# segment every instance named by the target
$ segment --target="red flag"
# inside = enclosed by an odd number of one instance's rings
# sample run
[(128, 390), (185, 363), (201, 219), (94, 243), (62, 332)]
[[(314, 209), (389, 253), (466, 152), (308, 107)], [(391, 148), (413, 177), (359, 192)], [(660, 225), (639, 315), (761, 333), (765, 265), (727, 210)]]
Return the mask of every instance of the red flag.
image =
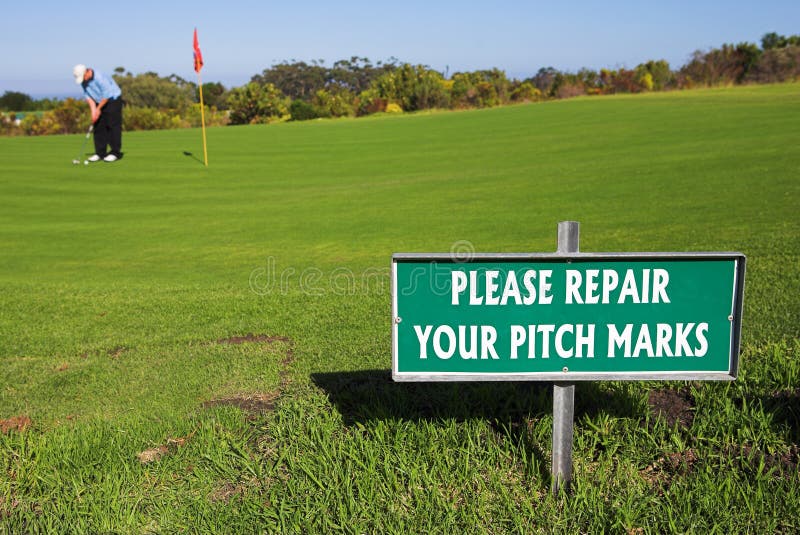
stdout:
[(198, 74), (203, 66), (202, 54), (199, 46), (197, 32), (196, 27), (194, 30), (193, 44), (194, 56), (194, 69)]

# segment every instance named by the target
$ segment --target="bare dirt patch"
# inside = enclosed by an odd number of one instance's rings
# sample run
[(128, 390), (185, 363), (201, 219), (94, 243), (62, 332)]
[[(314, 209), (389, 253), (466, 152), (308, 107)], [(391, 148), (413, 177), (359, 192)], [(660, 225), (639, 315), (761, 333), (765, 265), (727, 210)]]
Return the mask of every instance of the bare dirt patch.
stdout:
[(674, 478), (688, 475), (698, 470), (701, 465), (711, 462), (721, 462), (725, 465), (733, 465), (737, 470), (747, 473), (771, 473), (773, 477), (787, 479), (796, 477), (800, 464), (800, 447), (796, 444), (791, 444), (787, 452), (770, 454), (746, 444), (738, 446), (730, 446), (701, 453), (693, 448), (689, 448), (684, 451), (667, 453), (639, 472), (642, 478), (654, 485), (660, 484), (662, 490), (668, 487)]
[(668, 426), (672, 427), (677, 424), (684, 428), (690, 428), (693, 422), (694, 416), (695, 400), (687, 388), (683, 388), (679, 390), (666, 389), (661, 389), (651, 390), (648, 395), (648, 405), (652, 416), (656, 418), (664, 418)]
[(128, 348), (127, 348), (123, 346), (119, 346), (111, 349), (107, 352), (108, 356), (113, 359), (117, 359), (123, 354), (128, 351)]
[(285, 355), (281, 360), (279, 373), (280, 383), (278, 390), (273, 392), (262, 392), (246, 393), (212, 399), (201, 403), (204, 409), (223, 406), (230, 406), (239, 408), (251, 418), (255, 418), (260, 414), (273, 411), (276, 403), (290, 383), (289, 368), (294, 361), (293, 342), (290, 338), (283, 336), (274, 336), (263, 334), (250, 334), (216, 340), (216, 344), (225, 344), (236, 345), (248, 343), (268, 344), (283, 343), (288, 346)]
[(260, 343), (264, 344), (285, 343), (289, 347), (284, 358), (281, 362), (282, 367), (280, 372), (281, 380), (281, 389), (288, 384), (288, 368), (294, 360), (294, 353), (293, 349), (294, 343), (289, 337), (283, 336), (250, 333), (242, 336), (235, 336), (216, 340), (216, 344), (231, 345), (238, 345), (248, 343)]
[(227, 504), (234, 498), (243, 494), (247, 488), (243, 483), (235, 484), (227, 480), (217, 487), (214, 491), (209, 494), (208, 498), (212, 503), (219, 502)]
[(193, 436), (195, 432), (193, 432), (184, 437), (172, 438), (167, 439), (166, 444), (162, 444), (145, 450), (136, 455), (141, 464), (147, 464), (158, 461), (163, 457), (172, 453), (179, 448), (184, 446)]
[(288, 337), (278, 336), (271, 336), (263, 334), (258, 334), (258, 335), (250, 333), (242, 336), (236, 336), (220, 339), (215, 342), (218, 344), (224, 344), (237, 345), (247, 343), (273, 343), (278, 342), (291, 343), (291, 341)]
[(695, 465), (700, 462), (700, 458), (695, 450), (691, 448), (681, 452), (668, 453), (660, 457), (654, 462), (639, 472), (642, 478), (663, 493), (664, 489), (668, 488), (674, 478), (681, 476), (685, 476), (691, 473), (695, 470)]
[(776, 476), (783, 477), (788, 477), (797, 472), (800, 465), (800, 447), (796, 444), (792, 444), (786, 452), (770, 454), (758, 450), (749, 445), (744, 445), (739, 448), (731, 447), (724, 451), (726, 455), (733, 458), (744, 469), (748, 463), (751, 466), (763, 466), (763, 472), (773, 472)]
[(14, 416), (8, 419), (0, 420), (0, 433), (6, 434), (12, 431), (22, 432), (28, 429), (32, 424), (31, 420), (28, 416), (22, 415)]
[(169, 452), (169, 448), (163, 445), (159, 445), (159, 446), (152, 448), (147, 449), (137, 454), (137, 457), (142, 464), (146, 464), (154, 462), (159, 460), (165, 455)]
[(0, 496), (0, 518), (7, 518), (11, 516), (16, 508), (20, 506), (20, 503), (18, 499), (14, 498), (13, 493), (11, 497), (8, 501), (2, 496)]
[(202, 403), (202, 408), (209, 408), (225, 406), (230, 406), (238, 408), (250, 415), (254, 416), (263, 413), (272, 411), (275, 406), (275, 402), (280, 395), (280, 392), (271, 392), (269, 393), (260, 393), (244, 394), (233, 396), (213, 399)]
[[(222, 503), (227, 504), (232, 501), (241, 499), (245, 494), (255, 492), (263, 497), (266, 490), (269, 486), (269, 478), (262, 480), (254, 477), (237, 481), (223, 480), (217, 482), (213, 491), (207, 495), (209, 501), (213, 503)], [(268, 499), (264, 503), (265, 507), (272, 507)]]
[(783, 390), (774, 392), (771, 397), (776, 400), (781, 401), (795, 401), (800, 400), (800, 387), (793, 390)]

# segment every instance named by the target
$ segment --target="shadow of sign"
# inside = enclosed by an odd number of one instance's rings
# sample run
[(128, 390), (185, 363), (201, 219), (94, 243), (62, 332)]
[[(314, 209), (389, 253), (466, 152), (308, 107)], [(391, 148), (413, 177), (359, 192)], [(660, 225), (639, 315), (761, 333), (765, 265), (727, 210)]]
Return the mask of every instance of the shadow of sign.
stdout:
[[(446, 419), (461, 421), (478, 418), (489, 420), (514, 420), (536, 418), (552, 414), (552, 382), (475, 382), (469, 383), (447, 382), (393, 382), (390, 370), (375, 369), (349, 372), (316, 373), (311, 376), (315, 384), (325, 391), (348, 425), (358, 422), (363, 423), (376, 419), (400, 419), (412, 421)], [(642, 406), (625, 391), (617, 391), (607, 386), (602, 389), (598, 383), (587, 382), (579, 384), (580, 397), (576, 401), (576, 417), (604, 412), (614, 416), (637, 418), (642, 417)]]
[[(311, 376), (313, 382), (324, 391), (342, 416), (346, 425), (362, 424), (368, 426), (371, 421), (380, 420), (428, 421), (433, 422), (445, 420), (464, 421), (476, 419), (486, 420), (495, 433), (508, 436), (511, 441), (521, 445), (526, 453), (537, 461), (533, 465), (540, 467), (535, 475), (549, 482), (551, 476), (548, 469), (550, 453), (549, 432), (544, 440), (537, 440), (529, 430), (537, 421), (552, 416), (552, 383), (540, 382), (482, 382), (458, 383), (393, 382), (390, 370), (377, 369), (348, 372), (316, 373)], [(605, 413), (618, 417), (643, 418), (643, 406), (639, 399), (629, 395), (630, 388), (615, 390), (606, 385), (604, 389), (595, 383), (580, 383), (578, 387), (580, 394), (576, 398), (575, 415), (578, 420), (581, 416)]]
[[(796, 443), (800, 440), (800, 387), (790, 390), (780, 390), (766, 395), (754, 397), (746, 400), (751, 403), (759, 403), (763, 406), (765, 410), (771, 413), (775, 423), (787, 426), (790, 431), (792, 441)], [(737, 399), (737, 405), (741, 405), (742, 401)]]

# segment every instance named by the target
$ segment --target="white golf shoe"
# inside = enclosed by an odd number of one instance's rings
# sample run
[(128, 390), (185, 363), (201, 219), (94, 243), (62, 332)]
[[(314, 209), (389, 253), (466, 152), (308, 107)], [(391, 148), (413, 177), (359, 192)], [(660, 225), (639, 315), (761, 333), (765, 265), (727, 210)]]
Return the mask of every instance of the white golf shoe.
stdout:
[(95, 154), (91, 156), (88, 159), (89, 162), (96, 162), (101, 160), (101, 158), (99, 155)]
[(110, 154), (106, 156), (102, 159), (106, 162), (112, 162), (117, 161), (118, 157), (112, 154)]

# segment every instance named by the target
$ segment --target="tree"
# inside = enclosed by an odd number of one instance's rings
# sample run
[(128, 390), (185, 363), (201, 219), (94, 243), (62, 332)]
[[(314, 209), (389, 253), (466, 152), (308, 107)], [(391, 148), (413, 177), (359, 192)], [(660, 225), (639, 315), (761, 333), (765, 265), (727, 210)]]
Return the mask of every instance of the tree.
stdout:
[(542, 96), (541, 91), (534, 86), (531, 82), (526, 81), (524, 82), (516, 82), (512, 84), (511, 97), (511, 102), (531, 102), (540, 100)]
[(454, 106), (465, 107), (491, 107), (510, 102), (510, 90), (511, 84), (503, 71), (495, 68), (490, 70), (482, 70), (466, 73), (454, 73), (453, 78), (452, 99)]
[(747, 77), (749, 73), (758, 62), (762, 52), (757, 46), (751, 43), (742, 42), (736, 45), (730, 44), (724, 44), (720, 49), (712, 49), (706, 53), (699, 51), (695, 52), (691, 61), (681, 69), (681, 73), (690, 79), (708, 86), (733, 83), (742, 83)]
[(347, 89), (339, 88), (334, 90), (321, 89), (317, 91), (313, 97), (311, 102), (317, 117), (340, 117), (353, 116), (355, 113), (353, 104), (354, 98), (352, 94)]
[(588, 94), (596, 94), (600, 92), (601, 80), (598, 72), (585, 67), (580, 69), (576, 75), (577, 79)]
[(764, 34), (761, 39), (762, 49), (766, 51), (771, 49), (782, 48), (786, 46), (786, 38), (780, 35), (775, 32), (769, 32), (771, 33)]
[(665, 60), (658, 60), (656, 61), (650, 60), (645, 63), (638, 65), (635, 70), (637, 77), (641, 80), (646, 79), (648, 74), (651, 87), (648, 90), (653, 90), (660, 91), (674, 84), (675, 77), (670, 68), (669, 63)]
[[(202, 85), (203, 89), (203, 97), (205, 106), (214, 107), (220, 110), (224, 110), (227, 109), (227, 91), (223, 84), (216, 82), (207, 82)], [(196, 102), (199, 102), (199, 94), (196, 93)]]
[(34, 109), (34, 100), (27, 94), (14, 91), (6, 91), (0, 98), (0, 110), (9, 111), (26, 111)]
[(275, 65), (263, 71), (261, 75), (252, 76), (251, 81), (262, 85), (271, 84), (291, 99), (299, 99), (309, 101), (317, 90), (326, 88), (329, 76), (327, 68), (323, 66), (324, 60), (315, 60), (310, 64), (293, 60), (291, 63), (285, 62)]
[(335, 62), (332, 69), (329, 70), (326, 77), (329, 86), (335, 85), (346, 89), (355, 94), (359, 94), (368, 88), (374, 80), (380, 76), (397, 68), (397, 59), (391, 58), (385, 64), (380, 61), (374, 66), (367, 57), (362, 58), (354, 56), (347, 60), (340, 60)]
[(551, 90), (557, 74), (559, 73), (554, 67), (544, 67), (539, 69), (536, 75), (529, 80), (542, 94), (547, 95), (551, 94)]
[(373, 65), (369, 59), (356, 56), (350, 58), (336, 61), (331, 68), (326, 67), (323, 60), (312, 60), (310, 64), (302, 61), (283, 62), (266, 69), (259, 75), (252, 77), (251, 81), (261, 84), (271, 83), (292, 99), (310, 102), (318, 90), (335, 92), (342, 88), (354, 94), (359, 94), (368, 89), (377, 78), (397, 68), (397, 59), (391, 58), (385, 63), (379, 62)]
[(639, 81), (636, 71), (623, 68), (617, 70), (600, 69), (600, 78), (604, 93), (610, 94), (621, 93), (635, 93), (641, 91), (642, 87)]
[(272, 84), (262, 84), (251, 82), (242, 87), (232, 89), (228, 98), (228, 103), (230, 110), (230, 124), (258, 124), (269, 123), (288, 115), (288, 100), (279, 89)]
[(177, 110), (182, 111), (188, 108), (195, 102), (196, 94), (196, 86), (173, 74), (168, 77), (160, 77), (156, 72), (148, 72), (136, 75), (127, 72), (124, 76), (116, 73), (113, 77), (122, 90), (123, 97), (128, 105), (135, 107), (147, 107), (162, 110)]
[(578, 75), (565, 72), (557, 72), (550, 89), (550, 96), (561, 99), (566, 98), (570, 98), (586, 94), (586, 88), (582, 78)]
[(774, 32), (770, 32), (763, 36), (761, 42), (763, 51), (784, 48), (791, 46), (800, 46), (800, 35), (794, 35), (786, 37), (787, 36), (780, 35)]
[(414, 111), (435, 108), (444, 108), (448, 106), (449, 99), (445, 86), (445, 81), (441, 73), (422, 65), (413, 66), (406, 63), (397, 68), (385, 73), (374, 80), (370, 88), (370, 98), (373, 102), (376, 98), (384, 100), (388, 103), (395, 103), (401, 106), (404, 111)]
[(760, 83), (767, 83), (782, 82), (800, 78), (800, 46), (794, 45), (790, 45), (782, 48), (771, 48), (764, 51), (758, 61), (748, 73), (747, 81), (752, 81)]

